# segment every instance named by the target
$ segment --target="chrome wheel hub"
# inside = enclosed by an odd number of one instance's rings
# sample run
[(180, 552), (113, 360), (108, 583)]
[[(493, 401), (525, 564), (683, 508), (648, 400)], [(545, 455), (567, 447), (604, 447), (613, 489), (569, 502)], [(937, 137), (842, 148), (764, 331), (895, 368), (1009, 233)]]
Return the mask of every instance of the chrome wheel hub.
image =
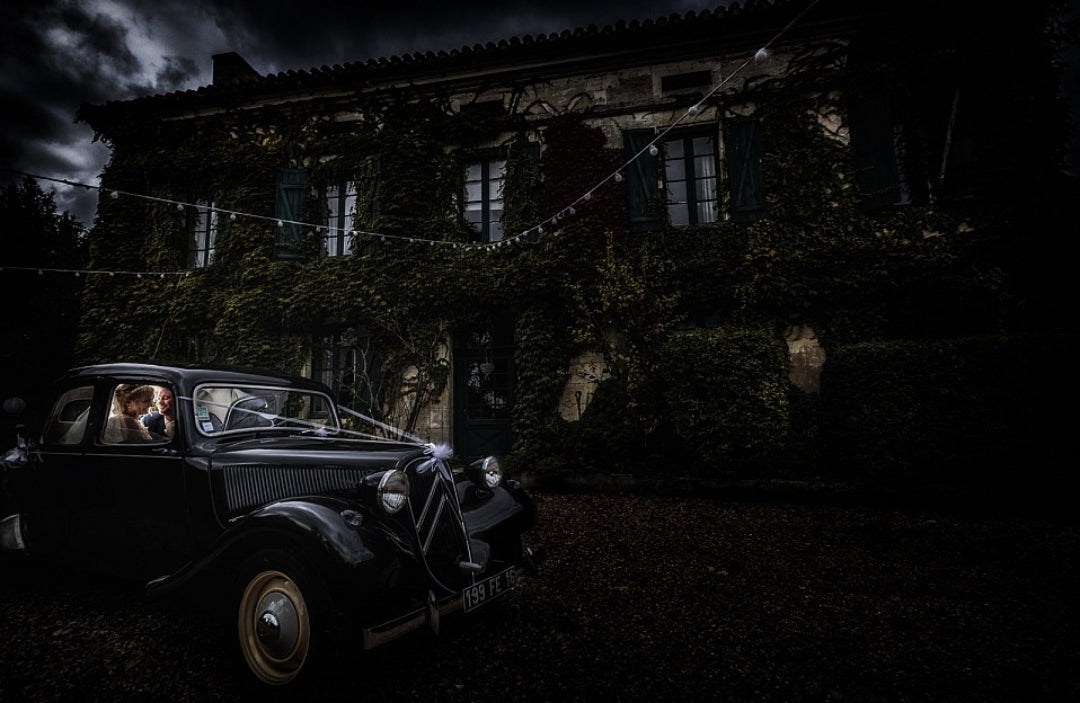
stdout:
[(266, 595), (259, 604), (261, 612), (256, 621), (256, 635), (260, 644), (270, 656), (280, 659), (288, 655), (295, 647), (298, 640), (299, 625), (295, 606), (285, 593), (275, 592)]

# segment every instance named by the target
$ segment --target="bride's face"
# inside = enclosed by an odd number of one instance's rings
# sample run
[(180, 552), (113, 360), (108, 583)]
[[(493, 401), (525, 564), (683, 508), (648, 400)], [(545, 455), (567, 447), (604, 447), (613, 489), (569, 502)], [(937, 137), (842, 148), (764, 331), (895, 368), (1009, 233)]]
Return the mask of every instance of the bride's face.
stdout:
[(128, 401), (127, 406), (129, 414), (136, 415), (146, 414), (148, 411), (152, 400), (148, 397), (143, 396)]

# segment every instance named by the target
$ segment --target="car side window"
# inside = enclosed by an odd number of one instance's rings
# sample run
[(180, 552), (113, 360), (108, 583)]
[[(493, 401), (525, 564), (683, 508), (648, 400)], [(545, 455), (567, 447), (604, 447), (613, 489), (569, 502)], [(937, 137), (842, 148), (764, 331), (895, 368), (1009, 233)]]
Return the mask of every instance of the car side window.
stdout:
[(149, 426), (157, 411), (151, 412), (160, 393), (160, 387), (138, 383), (122, 383), (113, 387), (101, 441), (107, 444), (167, 443), (171, 438), (165, 434), (164, 427), (153, 429)]
[(89, 385), (71, 389), (63, 393), (56, 401), (46, 421), (42, 439), (44, 444), (59, 445), (77, 445), (81, 443), (85, 435), (94, 392), (94, 387)]

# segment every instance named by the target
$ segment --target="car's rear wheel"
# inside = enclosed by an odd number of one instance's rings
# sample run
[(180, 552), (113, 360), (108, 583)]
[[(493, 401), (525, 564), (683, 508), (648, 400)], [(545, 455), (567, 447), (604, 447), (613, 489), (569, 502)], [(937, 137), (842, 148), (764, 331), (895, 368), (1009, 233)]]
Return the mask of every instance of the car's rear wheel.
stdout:
[(323, 605), (317, 584), (311, 572), (296, 558), (289, 553), (277, 550), (269, 550), (258, 553), (248, 560), (240, 571), (237, 613), (237, 628), (240, 650), (245, 664), (258, 683), (272, 687), (296, 684), (315, 665), (314, 656), (317, 652), (318, 626)]

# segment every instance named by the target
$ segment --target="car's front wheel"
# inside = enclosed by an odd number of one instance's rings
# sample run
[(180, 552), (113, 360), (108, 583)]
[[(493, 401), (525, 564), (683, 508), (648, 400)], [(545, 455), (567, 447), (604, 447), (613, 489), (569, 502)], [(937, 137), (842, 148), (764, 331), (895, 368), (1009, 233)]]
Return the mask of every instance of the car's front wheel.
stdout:
[(240, 592), (237, 609), (237, 630), (241, 654), (249, 670), (258, 682), (267, 686), (278, 687), (296, 683), (314, 665), (313, 656), (316, 652), (317, 622), (322, 605), (314, 576), (300, 561), (287, 552), (269, 550), (258, 553), (248, 560), (240, 571), (239, 586)]

